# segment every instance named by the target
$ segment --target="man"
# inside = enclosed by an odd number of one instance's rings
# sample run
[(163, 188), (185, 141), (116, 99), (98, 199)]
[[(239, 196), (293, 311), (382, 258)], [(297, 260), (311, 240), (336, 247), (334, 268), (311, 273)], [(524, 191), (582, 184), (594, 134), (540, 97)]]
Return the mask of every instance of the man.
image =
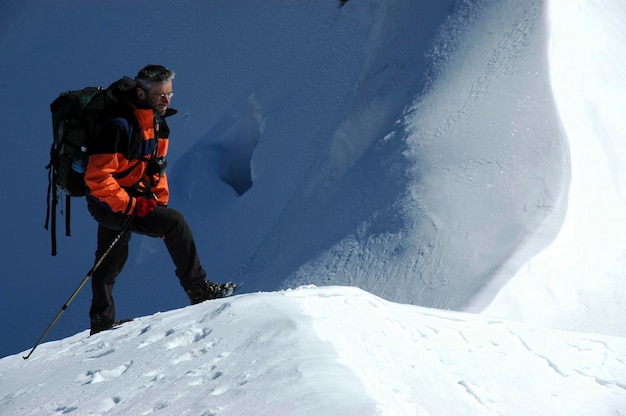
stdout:
[(128, 257), (128, 246), (132, 233), (162, 238), (176, 268), (176, 274), (192, 305), (207, 300), (230, 296), (237, 286), (233, 283), (213, 283), (205, 280), (206, 274), (200, 263), (193, 236), (187, 221), (181, 213), (168, 207), (169, 192), (165, 159), (169, 143), (169, 129), (165, 119), (177, 112), (169, 107), (173, 95), (172, 84), (174, 72), (160, 65), (148, 65), (139, 71), (135, 80), (125, 77), (111, 85), (107, 92), (108, 105), (89, 149), (89, 158), (85, 173), (88, 209), (98, 224), (96, 259), (100, 258), (125, 225), (129, 224), (128, 231), (124, 233), (92, 276), (92, 302), (90, 310), (91, 335), (118, 325), (115, 319), (115, 303), (112, 295), (115, 282)]

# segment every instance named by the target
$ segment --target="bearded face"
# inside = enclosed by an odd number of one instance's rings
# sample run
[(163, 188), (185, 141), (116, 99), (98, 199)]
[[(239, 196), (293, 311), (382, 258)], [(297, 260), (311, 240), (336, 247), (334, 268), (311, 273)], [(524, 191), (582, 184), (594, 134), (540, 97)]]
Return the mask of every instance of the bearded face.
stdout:
[(151, 108), (160, 116), (164, 115), (171, 101), (173, 94), (172, 85), (172, 81), (171, 80), (160, 83), (156, 83), (148, 90), (138, 89), (137, 95), (139, 99), (146, 108)]

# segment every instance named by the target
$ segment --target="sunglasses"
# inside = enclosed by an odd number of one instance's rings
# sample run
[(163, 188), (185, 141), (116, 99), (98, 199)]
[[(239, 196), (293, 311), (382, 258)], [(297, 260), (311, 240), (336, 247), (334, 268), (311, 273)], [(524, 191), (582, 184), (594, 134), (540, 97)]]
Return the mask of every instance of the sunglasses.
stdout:
[(173, 97), (174, 93), (175, 92), (171, 92), (167, 93), (161, 93), (156, 95), (156, 98), (161, 99), (166, 99), (170, 100)]

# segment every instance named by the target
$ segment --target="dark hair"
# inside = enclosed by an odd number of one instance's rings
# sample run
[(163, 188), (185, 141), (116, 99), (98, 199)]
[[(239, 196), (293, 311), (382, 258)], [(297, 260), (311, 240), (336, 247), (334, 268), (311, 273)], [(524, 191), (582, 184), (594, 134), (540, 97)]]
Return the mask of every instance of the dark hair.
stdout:
[(135, 79), (139, 87), (145, 90), (150, 90), (153, 84), (158, 83), (163, 83), (170, 80), (174, 79), (175, 72), (161, 65), (147, 65), (139, 71)]

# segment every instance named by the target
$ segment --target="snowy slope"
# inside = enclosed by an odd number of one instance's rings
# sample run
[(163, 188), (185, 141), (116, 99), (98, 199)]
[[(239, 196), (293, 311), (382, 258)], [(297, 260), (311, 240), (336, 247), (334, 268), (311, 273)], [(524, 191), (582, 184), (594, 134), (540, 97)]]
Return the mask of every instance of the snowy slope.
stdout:
[(626, 71), (626, 28), (623, 18), (626, 14), (626, 3), (608, 1), (593, 3), (584, 1), (566, 2), (550, 2), (551, 30), (551, 82), (571, 149), (572, 176), (567, 212), (562, 229), (557, 238), (547, 249), (523, 267), (484, 313), (556, 327), (626, 336), (626, 321), (622, 319), (626, 310), (626, 194), (626, 119), (622, 116), (626, 103), (626, 83), (621, 75)]
[[(423, 54), (408, 55), (406, 46), (418, 43), (406, 35), (425, 4), (413, 1), (401, 11), (397, 2), (387, 8), (397, 17), (386, 31), (391, 35), (402, 32), (404, 41), (391, 42), (391, 48), (380, 49), (379, 59), (386, 63), (381, 69), (373, 60), (371, 72), (358, 86), (370, 94), (365, 109), (360, 110), (356, 121), (351, 118), (336, 132), (328, 162), (324, 161), (317, 175), (326, 177), (315, 198), (305, 199), (290, 210), (292, 221), (305, 217), (307, 236), (322, 227), (327, 247), (319, 248), (319, 253), (292, 273), (287, 286), (312, 282), (318, 284), (335, 283), (355, 285), (397, 301), (458, 310), (488, 297), (482, 289), (495, 279), (498, 285), (553, 238), (561, 223), (569, 175), (567, 144), (564, 138), (549, 83), (547, 11), (543, 2), (480, 2), (462, 2), (442, 21), (425, 52), (429, 65), (419, 64)], [(391, 87), (403, 78), (420, 75), (402, 111), (380, 128), (372, 122), (379, 114), (379, 107), (389, 108), (385, 100), (396, 101), (402, 96)], [(274, 259), (294, 250), (293, 246), (281, 247), (281, 241), (291, 241), (296, 237), (275, 239)], [(353, 142), (363, 145), (361, 133), (377, 134), (367, 148), (359, 148)], [(263, 269), (277, 267), (275, 262)], [(327, 240), (333, 234), (337, 242)]]
[(18, 354), (0, 359), (0, 414), (15, 415), (145, 415), (149, 414), (235, 416), (254, 415), (370, 415), (405, 416), (421, 414), (442, 415), (612, 415), (626, 413), (626, 339), (551, 330), (477, 316), (391, 303), (358, 289), (336, 287), (308, 288), (290, 291), (244, 295), (140, 318), (116, 329), (89, 337), (87, 330), (63, 340), (45, 344), (26, 362)]

